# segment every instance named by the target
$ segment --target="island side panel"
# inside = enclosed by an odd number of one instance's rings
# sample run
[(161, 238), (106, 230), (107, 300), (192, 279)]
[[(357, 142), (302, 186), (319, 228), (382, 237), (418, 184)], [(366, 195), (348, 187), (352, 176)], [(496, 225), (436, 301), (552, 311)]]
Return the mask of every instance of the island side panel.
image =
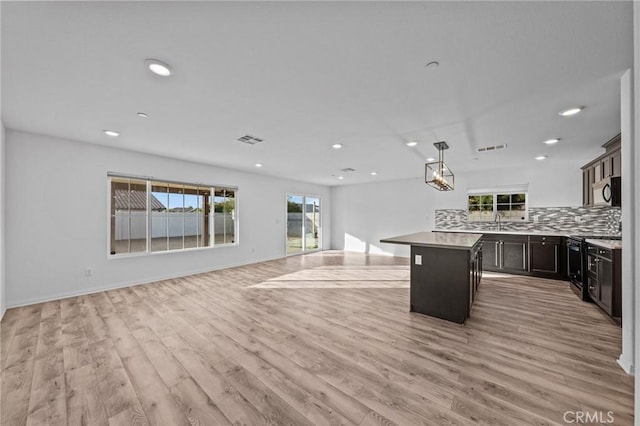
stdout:
[[(463, 323), (469, 314), (470, 306), (470, 272), (469, 268), (470, 250), (455, 250), (444, 248), (417, 246), (411, 245), (410, 311), (424, 314), (459, 323)], [(416, 255), (421, 256), (421, 265), (416, 264)]]

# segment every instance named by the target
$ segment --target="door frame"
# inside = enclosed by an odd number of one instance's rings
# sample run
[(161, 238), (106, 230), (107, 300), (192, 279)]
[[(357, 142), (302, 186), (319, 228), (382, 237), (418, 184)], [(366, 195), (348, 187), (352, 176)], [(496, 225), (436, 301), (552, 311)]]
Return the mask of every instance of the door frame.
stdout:
[[(284, 247), (286, 256), (292, 256), (316, 252), (322, 251), (322, 231), (323, 229), (322, 224), (323, 220), (322, 207), (322, 197), (318, 195), (287, 192), (285, 195), (285, 211), (284, 213), (285, 217), (284, 221), (285, 227), (285, 232)], [(287, 201), (290, 196), (297, 196), (302, 197), (303, 214), (302, 227), (302, 249), (300, 252), (292, 253), (288, 253), (288, 218)], [(319, 200), (318, 240), (318, 248), (314, 249), (306, 249), (306, 231), (305, 227), (304, 212), (307, 198), (315, 198)]]

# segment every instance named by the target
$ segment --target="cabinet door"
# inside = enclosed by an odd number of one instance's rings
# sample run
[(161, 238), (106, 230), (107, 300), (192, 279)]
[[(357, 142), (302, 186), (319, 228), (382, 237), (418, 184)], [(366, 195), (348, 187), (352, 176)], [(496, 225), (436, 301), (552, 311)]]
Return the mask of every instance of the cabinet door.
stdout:
[(600, 294), (599, 288), (599, 284), (597, 278), (590, 274), (589, 273), (588, 280), (588, 291), (590, 296), (593, 301), (599, 304)]
[(530, 269), (532, 273), (555, 274), (559, 274), (559, 262), (560, 244), (546, 241), (536, 242), (532, 241), (530, 244)]
[(496, 271), (499, 267), (499, 261), (498, 257), (499, 251), (498, 247), (499, 241), (492, 239), (483, 239), (482, 254), (482, 269), (487, 270), (491, 270)]
[(583, 170), (583, 193), (582, 197), (583, 201), (583, 205), (589, 205), (589, 190), (588, 192), (589, 186), (589, 171), (590, 170), (587, 169)]
[(611, 157), (610, 163), (611, 161), (611, 176), (621, 176), (621, 151), (619, 150), (611, 154), (610, 159)]
[(518, 240), (504, 240), (502, 246), (502, 269), (523, 272), (528, 270), (527, 253), (527, 245), (526, 236)]
[(612, 261), (604, 258), (600, 257), (598, 263), (598, 272), (599, 298), (598, 303), (607, 313), (612, 314), (613, 292), (613, 274)]
[(590, 166), (583, 170), (583, 205), (593, 205), (593, 194), (592, 185), (596, 180), (596, 172), (600, 170), (600, 167)]
[(601, 161), (598, 161), (593, 167), (593, 176), (592, 183), (595, 182), (600, 181), (603, 177), (603, 166)]
[(467, 308), (467, 315), (470, 315), (471, 308), (475, 299), (476, 291), (476, 281), (475, 276), (476, 278), (477, 262), (477, 257), (471, 257), (469, 265), (469, 304)]
[(611, 171), (612, 173), (611, 167), (611, 163), (612, 159), (611, 156), (607, 156), (601, 160), (602, 179), (611, 176)]

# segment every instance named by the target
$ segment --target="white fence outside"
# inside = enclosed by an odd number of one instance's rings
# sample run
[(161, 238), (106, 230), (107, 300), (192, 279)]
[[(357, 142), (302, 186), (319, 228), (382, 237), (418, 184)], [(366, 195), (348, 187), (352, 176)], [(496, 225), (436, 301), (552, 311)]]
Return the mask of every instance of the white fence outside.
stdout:
[[(153, 211), (151, 221), (151, 238), (167, 237), (195, 236), (202, 232), (205, 219), (201, 213), (193, 212), (186, 213), (178, 212), (159, 212)], [(145, 211), (117, 211), (115, 219), (115, 240), (141, 239), (146, 238), (147, 215)], [(214, 213), (213, 228), (213, 234), (234, 234), (234, 219), (232, 213)]]
[[(287, 212), (287, 237), (301, 237), (302, 233), (302, 223), (303, 213), (299, 212)], [(320, 226), (319, 218), (320, 218), (319, 212), (315, 214), (315, 219), (313, 213), (307, 212), (309, 213), (305, 213), (305, 229), (307, 233), (311, 233), (315, 224), (315, 230), (319, 230)]]

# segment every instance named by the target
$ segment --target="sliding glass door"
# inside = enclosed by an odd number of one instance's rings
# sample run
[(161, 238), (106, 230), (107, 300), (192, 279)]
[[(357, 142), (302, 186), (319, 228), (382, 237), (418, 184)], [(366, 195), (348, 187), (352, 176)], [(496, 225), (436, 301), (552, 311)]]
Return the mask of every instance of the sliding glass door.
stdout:
[(321, 228), (320, 207), (320, 198), (311, 196), (287, 194), (287, 222), (286, 237), (287, 245), (286, 250), (288, 255), (317, 250), (321, 250), (321, 239), (320, 232)]
[(304, 246), (306, 250), (318, 250), (320, 247), (319, 233), (320, 223), (320, 199), (316, 197), (305, 197), (305, 239)]

